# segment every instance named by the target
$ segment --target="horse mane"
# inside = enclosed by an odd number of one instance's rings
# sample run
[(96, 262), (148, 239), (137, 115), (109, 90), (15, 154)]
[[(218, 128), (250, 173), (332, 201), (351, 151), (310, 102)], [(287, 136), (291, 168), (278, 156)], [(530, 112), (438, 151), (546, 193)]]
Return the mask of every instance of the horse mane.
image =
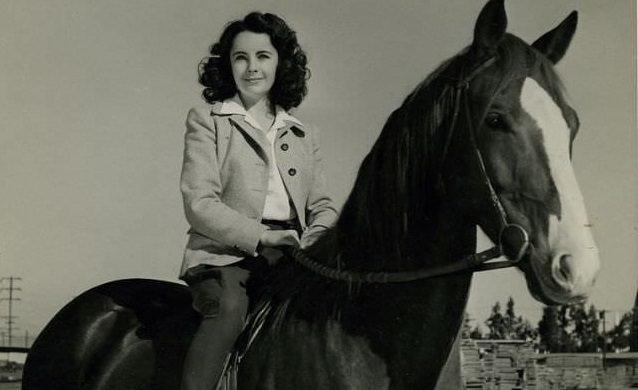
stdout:
[[(434, 219), (441, 197), (439, 183), (444, 145), (452, 119), (459, 80), (468, 72), (468, 48), (441, 64), (405, 98), (401, 106), (391, 113), (374, 145), (362, 162), (352, 190), (335, 225), (329, 229), (306, 251), (311, 258), (332, 267), (351, 270), (382, 271), (405, 270), (424, 266), (417, 252), (437, 227)], [(340, 317), (344, 304), (351, 302), (360, 290), (361, 285), (331, 280), (315, 274), (291, 260), (276, 266), (265, 284), (266, 299), (271, 300), (275, 309), (270, 321), (278, 323), (288, 314), (320, 321)], [(535, 74), (548, 89), (550, 95), (564, 106), (563, 86), (550, 61), (522, 40), (508, 33), (499, 47), (494, 71), (499, 77), (488, 77), (490, 81), (481, 86), (492, 97), (499, 88), (523, 74)], [(489, 102), (478, 110), (484, 112)]]
[[(418, 253), (437, 227), (435, 217), (442, 199), (440, 183), (446, 141), (449, 133), (460, 81), (474, 68), (470, 47), (440, 65), (406, 97), (401, 106), (390, 115), (373, 147), (361, 164), (353, 189), (345, 203), (333, 233), (336, 241), (330, 244), (339, 247), (341, 258), (348, 268), (371, 270), (403, 270), (422, 266)], [(479, 86), (482, 96), (493, 96), (513, 79), (533, 74), (562, 108), (566, 106), (563, 96), (564, 88), (550, 61), (542, 54), (514, 35), (506, 34), (499, 48), (494, 68)], [(486, 99), (483, 107), (477, 107), (476, 111), (483, 115), (492, 99)], [(476, 124), (483, 118), (474, 118)]]
[(460, 64), (455, 57), (443, 63), (408, 95), (400, 107), (391, 113), (374, 145), (361, 164), (353, 189), (345, 203), (335, 228), (338, 246), (349, 267), (373, 270), (396, 270), (414, 266), (416, 243), (423, 237), (428, 237), (433, 227), (432, 212), (438, 199), (438, 176), (440, 168), (443, 134), (453, 109), (454, 99), (454, 82)]

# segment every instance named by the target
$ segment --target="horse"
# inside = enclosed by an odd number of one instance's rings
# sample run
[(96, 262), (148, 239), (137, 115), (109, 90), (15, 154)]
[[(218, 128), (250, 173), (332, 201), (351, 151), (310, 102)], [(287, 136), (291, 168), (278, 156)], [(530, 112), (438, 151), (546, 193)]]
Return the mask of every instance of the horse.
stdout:
[[(261, 329), (242, 352), (233, 383), (239, 390), (338, 389), (462, 389), (458, 348), (458, 338), (473, 272), (514, 266), (522, 271), (531, 295), (545, 304), (568, 304), (584, 300), (590, 292), (600, 265), (581, 193), (571, 165), (572, 143), (579, 127), (577, 112), (566, 102), (564, 87), (553, 67), (566, 53), (578, 23), (576, 11), (530, 45), (506, 31), (507, 21), (503, 0), (488, 0), (476, 20), (472, 42), (426, 77), (390, 115), (373, 147), (362, 162), (352, 190), (335, 225), (307, 249), (292, 252), (291, 259), (276, 265), (264, 280), (251, 286), (268, 305), (262, 316)], [(31, 347), (24, 370), (23, 389), (105, 390), (110, 389), (178, 389), (182, 362), (198, 320), (186, 288), (176, 283), (142, 279), (113, 281), (86, 291), (64, 307), (49, 323)], [(496, 245), (491, 249), (475, 254), (477, 225)]]

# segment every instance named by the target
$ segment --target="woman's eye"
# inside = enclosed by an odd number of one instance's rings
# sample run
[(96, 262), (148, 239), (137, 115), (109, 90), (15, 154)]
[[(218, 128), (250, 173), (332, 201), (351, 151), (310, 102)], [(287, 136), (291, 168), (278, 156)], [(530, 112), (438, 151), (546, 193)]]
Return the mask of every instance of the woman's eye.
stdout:
[(501, 114), (492, 112), (491, 112), (489, 113), (488, 113), (485, 119), (485, 123), (490, 129), (503, 131), (508, 129), (507, 126), (506, 122)]

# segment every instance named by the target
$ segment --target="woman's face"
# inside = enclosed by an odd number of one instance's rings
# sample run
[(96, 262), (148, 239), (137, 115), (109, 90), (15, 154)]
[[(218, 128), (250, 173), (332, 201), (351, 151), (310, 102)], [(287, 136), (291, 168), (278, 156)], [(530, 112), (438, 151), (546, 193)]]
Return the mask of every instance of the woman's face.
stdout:
[(273, 46), (268, 34), (245, 31), (238, 34), (234, 39), (230, 54), (231, 67), (234, 80), (243, 103), (251, 105), (263, 98), (267, 98), (270, 90), (274, 84), (278, 62), (278, 52)]

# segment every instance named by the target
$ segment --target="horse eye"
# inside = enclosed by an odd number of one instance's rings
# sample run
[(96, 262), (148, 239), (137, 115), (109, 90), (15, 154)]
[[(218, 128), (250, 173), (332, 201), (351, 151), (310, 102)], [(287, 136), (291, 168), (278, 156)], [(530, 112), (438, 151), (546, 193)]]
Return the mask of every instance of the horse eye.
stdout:
[(491, 112), (489, 113), (488, 113), (485, 119), (485, 124), (490, 128), (494, 130), (507, 130), (507, 126), (506, 122), (500, 113)]

